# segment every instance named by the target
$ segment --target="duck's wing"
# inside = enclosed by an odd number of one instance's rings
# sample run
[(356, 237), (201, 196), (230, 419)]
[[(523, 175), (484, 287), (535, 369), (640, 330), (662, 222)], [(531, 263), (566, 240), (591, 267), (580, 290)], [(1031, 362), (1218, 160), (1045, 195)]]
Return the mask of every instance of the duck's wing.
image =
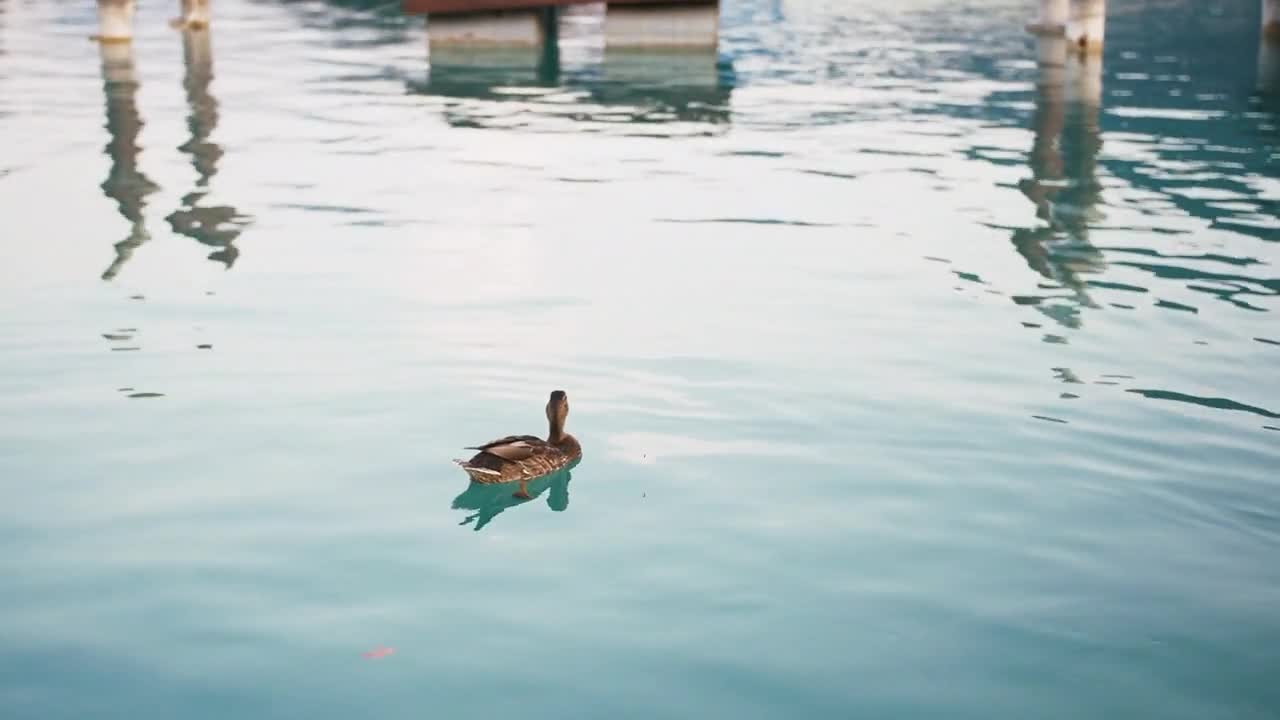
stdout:
[(536, 444), (546, 442), (541, 438), (530, 435), (511, 435), (487, 442), (480, 445), (467, 447), (466, 449), (486, 450), (491, 447), (508, 444), (519, 441), (522, 441)]
[(466, 448), (480, 451), (497, 457), (510, 462), (517, 462), (529, 458), (542, 447), (546, 445), (545, 441), (534, 436), (522, 435), (524, 436), (509, 436), (477, 446)]

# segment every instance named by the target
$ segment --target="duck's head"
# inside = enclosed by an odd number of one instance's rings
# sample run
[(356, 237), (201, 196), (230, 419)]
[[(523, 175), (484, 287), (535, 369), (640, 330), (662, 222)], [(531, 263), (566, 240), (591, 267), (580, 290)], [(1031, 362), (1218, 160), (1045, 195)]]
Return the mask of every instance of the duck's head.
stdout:
[(556, 390), (551, 393), (550, 398), (546, 407), (546, 414), (551, 427), (553, 436), (557, 436), (564, 426), (568, 414), (569, 408), (567, 394), (562, 390)]

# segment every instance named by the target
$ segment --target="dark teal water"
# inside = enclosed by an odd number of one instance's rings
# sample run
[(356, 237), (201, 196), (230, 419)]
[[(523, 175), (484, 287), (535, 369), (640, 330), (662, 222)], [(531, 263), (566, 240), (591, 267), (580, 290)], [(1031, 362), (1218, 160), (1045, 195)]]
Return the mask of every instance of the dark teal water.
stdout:
[[(1105, 57), (1082, 63), (1023, 32), (1032, 2), (725, 2), (719, 54), (671, 58), (604, 51), (598, 7), (563, 17), (559, 57), (428, 54), (423, 23), (384, 4), (216, 0), (212, 32), (185, 36), (165, 26), (173, 6), (144, 2), (133, 47), (100, 55), (91, 4), (0, 0), (0, 717), (6, 718), (1002, 718), (1277, 718), (1280, 708), (1280, 288), (1280, 103), (1261, 89), (1274, 62), (1258, 48), (1256, 1), (1112, 2)], [(520, 504), (501, 488), (470, 488), (450, 459), (491, 436), (542, 431), (542, 404), (554, 388), (568, 390), (585, 460)]]

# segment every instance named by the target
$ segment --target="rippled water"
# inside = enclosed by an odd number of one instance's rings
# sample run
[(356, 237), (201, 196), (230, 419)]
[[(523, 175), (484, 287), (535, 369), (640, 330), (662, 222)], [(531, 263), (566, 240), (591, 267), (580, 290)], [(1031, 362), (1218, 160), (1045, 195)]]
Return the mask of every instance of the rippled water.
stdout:
[[(135, 44), (99, 52), (91, 4), (0, 0), (0, 489), (0, 715), (6, 718), (638, 717), (1273, 718), (1280, 710), (1280, 278), (1280, 104), (1256, 87), (1273, 66), (1259, 50), (1255, 1), (1112, 2), (1104, 61), (1083, 63), (1023, 31), (1032, 2), (725, 0), (718, 56), (605, 52), (599, 7), (565, 15), (559, 55), (438, 53), (429, 63), (423, 23), (386, 4), (217, 0), (210, 34), (169, 30), (169, 3), (142, 3)], [(542, 431), (542, 403), (553, 388), (568, 390), (585, 461), (520, 504), (506, 488), (470, 487), (449, 459), (493, 435)]]

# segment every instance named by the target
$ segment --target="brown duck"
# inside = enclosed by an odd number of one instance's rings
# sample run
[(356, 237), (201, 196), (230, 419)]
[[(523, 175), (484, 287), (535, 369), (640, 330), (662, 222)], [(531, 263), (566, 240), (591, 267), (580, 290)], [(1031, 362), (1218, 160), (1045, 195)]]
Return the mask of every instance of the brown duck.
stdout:
[(546, 414), (549, 424), (549, 434), (546, 440), (530, 435), (509, 436), (467, 449), (479, 450), (470, 460), (455, 460), (467, 473), (474, 482), (488, 484), (519, 482), (520, 486), (514, 497), (529, 498), (527, 486), (530, 481), (562, 469), (581, 458), (581, 447), (574, 437), (563, 431), (569, 408), (567, 396), (564, 391), (558, 390), (551, 393), (546, 409)]

